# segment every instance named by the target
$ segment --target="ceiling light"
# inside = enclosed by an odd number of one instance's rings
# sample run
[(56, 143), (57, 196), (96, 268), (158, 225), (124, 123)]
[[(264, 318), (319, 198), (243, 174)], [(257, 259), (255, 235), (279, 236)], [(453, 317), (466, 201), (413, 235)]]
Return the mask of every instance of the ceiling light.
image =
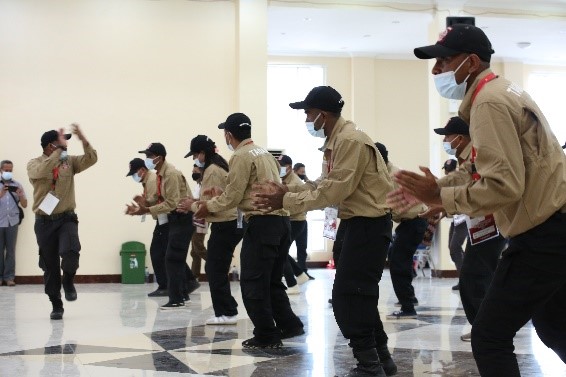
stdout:
[(517, 42), (517, 47), (521, 48), (522, 49), (526, 49), (530, 47), (531, 45), (531, 43), (529, 42), (523, 41), (525, 42)]
[(370, 38), (371, 36), (371, 34), (367, 34), (363, 35), (363, 38)]
[(307, 17), (306, 17), (302, 19), (304, 20), (302, 21), (308, 22), (312, 20), (311, 18)]
[(400, 21), (399, 20), (395, 20), (391, 22), (394, 24), (400, 24)]

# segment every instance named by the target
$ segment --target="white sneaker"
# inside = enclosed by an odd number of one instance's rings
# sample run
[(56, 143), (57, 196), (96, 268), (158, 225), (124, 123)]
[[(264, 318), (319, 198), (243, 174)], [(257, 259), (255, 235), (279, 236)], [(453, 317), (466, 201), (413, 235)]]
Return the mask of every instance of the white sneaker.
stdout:
[(460, 339), (465, 342), (471, 342), (471, 333), (472, 332), (461, 335)]
[(304, 273), (301, 273), (300, 275), (296, 277), (297, 284), (300, 285), (301, 285), (309, 281), (310, 280), (308, 276)]
[(288, 287), (286, 291), (287, 295), (296, 295), (301, 293), (301, 291), (299, 287), (299, 284), (297, 284), (291, 287)]
[(217, 317), (215, 316), (210, 318), (204, 323), (207, 325), (236, 325), (237, 323), (237, 316), (219, 316)]

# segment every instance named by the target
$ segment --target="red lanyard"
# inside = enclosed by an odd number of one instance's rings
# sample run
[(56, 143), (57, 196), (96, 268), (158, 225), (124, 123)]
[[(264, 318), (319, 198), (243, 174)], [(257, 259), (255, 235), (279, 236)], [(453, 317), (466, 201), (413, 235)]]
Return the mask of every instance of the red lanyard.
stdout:
[(161, 187), (162, 177), (161, 175), (157, 175), (157, 189), (158, 203), (162, 203), (163, 202), (163, 198), (161, 195)]
[[(493, 73), (491, 73), (482, 79), (474, 91), (471, 102), (473, 104), (477, 95), (484, 87), (489, 81), (491, 81), (498, 77)], [(472, 165), (472, 179), (477, 182), (481, 177), (477, 171), (475, 165), (475, 160), (477, 155), (476, 148), (472, 147), (471, 157), (470, 161)]]
[(59, 168), (57, 165), (52, 171), (53, 176), (52, 185), (52, 191), (55, 191), (55, 187), (57, 179), (58, 179), (59, 173)]

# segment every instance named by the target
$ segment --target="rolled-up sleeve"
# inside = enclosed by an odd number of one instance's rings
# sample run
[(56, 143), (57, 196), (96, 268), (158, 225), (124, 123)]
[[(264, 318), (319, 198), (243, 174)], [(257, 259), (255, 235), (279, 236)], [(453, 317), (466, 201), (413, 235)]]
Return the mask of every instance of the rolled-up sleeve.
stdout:
[(476, 162), (476, 168), (481, 178), (463, 186), (441, 188), (442, 203), (448, 214), (461, 213), (475, 217), (493, 213), (520, 199), (524, 191), (525, 185), (525, 169), (520, 141), (512, 118), (511, 111), (506, 105), (494, 103), (483, 103), (478, 105), (473, 114), (474, 118), (470, 132), (477, 153)]
[(336, 146), (334, 153), (334, 158), (333, 168), (325, 178), (320, 182), (315, 190), (310, 191), (307, 186), (306, 191), (294, 193), (290, 192), (286, 193), (283, 200), (283, 207), (293, 213), (304, 212), (329, 206), (338, 204), (343, 200), (352, 194), (359, 183), (362, 174), (359, 171), (359, 167), (365, 167), (368, 162), (369, 153), (365, 153), (368, 146), (362, 143), (346, 139)]

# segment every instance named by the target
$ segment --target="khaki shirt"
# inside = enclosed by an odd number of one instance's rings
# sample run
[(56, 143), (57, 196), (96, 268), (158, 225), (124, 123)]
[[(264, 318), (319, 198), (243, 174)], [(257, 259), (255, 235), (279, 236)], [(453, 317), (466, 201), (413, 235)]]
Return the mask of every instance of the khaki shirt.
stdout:
[[(201, 186), (201, 193), (208, 188), (219, 187), (223, 190), (225, 190), (228, 183), (228, 172), (227, 172), (219, 166), (215, 164), (210, 164), (204, 171)], [(209, 214), (206, 218), (206, 222), (219, 222), (232, 221), (237, 219), (237, 211), (236, 207), (227, 209), (227, 210)], [(206, 200), (213, 199), (209, 196), (201, 195), (201, 200)], [(197, 208), (196, 202), (192, 207), (193, 212), (196, 212)]]
[[(411, 208), (407, 211), (400, 213), (392, 212), (393, 218), (394, 221), (399, 222), (406, 220), (414, 219), (418, 217), (418, 215), (426, 211), (427, 210), (427, 206), (421, 203)], [(400, 170), (390, 162), (386, 164), (390, 177), (393, 177), (395, 173)], [(396, 189), (400, 186), (394, 181), (393, 182), (394, 188)]]
[(53, 215), (69, 211), (73, 211), (76, 207), (75, 196), (74, 175), (86, 170), (97, 162), (97, 153), (89, 143), (84, 149), (84, 154), (79, 156), (68, 156), (67, 161), (63, 162), (59, 160), (61, 151), (59, 148), (49, 156), (44, 154), (28, 162), (27, 167), (28, 176), (34, 190), (33, 196), (34, 200), (32, 209), (36, 214), (45, 215), (45, 213), (38, 208), (49, 192), (53, 191), (53, 179), (54, 169), (58, 167), (58, 178), (55, 183), (54, 192), (59, 201), (52, 213)]
[[(260, 183), (270, 180), (276, 182), (280, 182), (279, 169), (277, 162), (269, 152), (263, 148), (254, 144), (252, 139), (245, 139), (238, 145), (229, 161), (229, 166), (228, 181), (224, 192), (219, 196), (207, 201), (208, 212), (215, 213), (228, 210), (236, 207), (242, 211), (247, 220), (252, 216), (260, 216), (266, 214), (258, 210), (255, 210), (251, 200), (252, 185), (256, 183)], [(285, 210), (281, 209), (268, 213), (268, 215), (288, 216), (290, 214)]]
[(386, 194), (393, 189), (393, 184), (381, 155), (368, 135), (356, 128), (355, 124), (340, 117), (326, 143), (325, 155), (328, 168), (326, 177), (322, 179), (315, 190), (294, 193), (289, 192), (284, 195), (284, 208), (288, 209), (293, 213), (323, 208), (334, 205), (338, 205), (338, 218), (347, 219), (357, 216), (370, 217), (379, 217), (391, 212), (385, 203)]
[[(157, 203), (157, 180), (156, 182), (157, 177), (154, 171), (148, 170), (145, 175), (142, 181), (142, 185), (144, 190), (143, 195), (146, 200), (150, 206)], [(155, 219), (158, 218), (154, 215), (151, 216)]]
[[(152, 216), (156, 216), (160, 214), (168, 214), (176, 210), (178, 204), (181, 199), (187, 197), (192, 198), (192, 194), (188, 187), (187, 181), (181, 172), (178, 170), (171, 164), (166, 161), (165, 160), (160, 170), (156, 172), (155, 191), (157, 199), (156, 203), (152, 205), (148, 208)], [(161, 177), (161, 182), (160, 189), (158, 186), (159, 177)], [(148, 181), (148, 189), (150, 184)]]
[(459, 164), (458, 169), (452, 172), (437, 180), (437, 184), (441, 187), (451, 187), (456, 186), (467, 185), (472, 182), (472, 166), (471, 159), (472, 143), (470, 142), (464, 149), (461, 154), (457, 155), (459, 160)]
[(441, 188), (441, 195), (443, 204), (448, 213), (464, 213), (472, 217), (494, 213), (495, 219), (502, 234), (507, 237), (512, 237), (527, 231), (542, 223), (557, 211), (566, 212), (566, 156), (540, 109), (527, 93), (509, 81), (501, 77), (488, 82), (480, 92), (472, 105), (472, 95), (480, 80), (492, 72), (488, 69), (479, 75), (469, 89), (460, 107), (459, 116), (470, 125), (470, 135), (477, 154), (475, 166), (482, 178), (465, 186)]
[[(305, 185), (301, 179), (292, 171), (289, 174), (282, 179), (283, 183), (289, 187), (290, 186), (295, 187), (299, 187)], [(291, 212), (290, 217), (290, 221), (305, 221), (306, 219), (306, 212), (302, 212), (294, 213)]]

